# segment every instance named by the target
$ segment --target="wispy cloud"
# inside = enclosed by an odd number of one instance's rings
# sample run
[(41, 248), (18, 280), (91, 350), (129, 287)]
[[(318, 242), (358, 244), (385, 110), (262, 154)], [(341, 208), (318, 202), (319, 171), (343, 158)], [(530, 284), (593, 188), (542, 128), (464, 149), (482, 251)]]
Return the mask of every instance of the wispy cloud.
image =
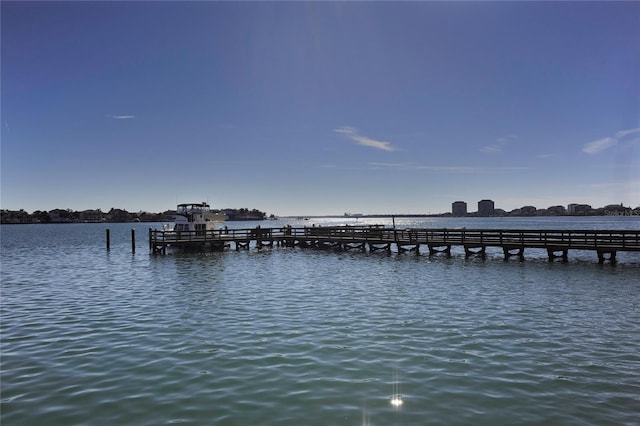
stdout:
[(395, 151), (398, 149), (392, 145), (391, 142), (377, 140), (364, 136), (360, 135), (356, 129), (352, 127), (347, 126), (343, 126), (333, 130), (337, 133), (345, 137), (354, 141), (360, 145), (386, 151)]
[(508, 135), (497, 138), (495, 143), (485, 146), (480, 149), (481, 152), (492, 154), (499, 153), (503, 152), (503, 149), (511, 142), (518, 139), (518, 135), (510, 134)]
[(368, 163), (370, 167), (381, 168), (391, 168), (405, 170), (423, 170), (443, 173), (464, 174), (476, 174), (499, 173), (511, 173), (529, 170), (531, 169), (527, 167), (489, 167), (467, 166), (439, 166), (423, 165), (407, 163), (389, 163), (371, 162), (373, 163)]
[(499, 153), (503, 151), (504, 144), (496, 143), (497, 144), (488, 145), (481, 148), (480, 151), (486, 153)]
[(475, 174), (500, 173), (511, 173), (523, 171), (531, 169), (527, 167), (485, 167), (463, 166), (423, 166), (419, 168), (421, 169), (441, 172), (450, 173)]
[(616, 137), (617, 139), (621, 139), (631, 134), (633, 134), (640, 133), (640, 128), (635, 128), (633, 129), (623, 130), (616, 132), (615, 138)]
[(115, 119), (123, 120), (124, 119), (134, 119), (137, 117), (133, 115), (112, 115), (111, 117)]
[(616, 145), (623, 139), (630, 135), (640, 133), (640, 128), (635, 128), (633, 129), (621, 130), (615, 133), (615, 135), (606, 137), (587, 143), (583, 145), (582, 151), (590, 155), (593, 155), (612, 147)]
[(606, 138), (599, 139), (588, 143), (584, 145), (582, 150), (586, 153), (592, 155), (609, 148), (617, 144), (619, 140), (613, 137), (604, 137)]

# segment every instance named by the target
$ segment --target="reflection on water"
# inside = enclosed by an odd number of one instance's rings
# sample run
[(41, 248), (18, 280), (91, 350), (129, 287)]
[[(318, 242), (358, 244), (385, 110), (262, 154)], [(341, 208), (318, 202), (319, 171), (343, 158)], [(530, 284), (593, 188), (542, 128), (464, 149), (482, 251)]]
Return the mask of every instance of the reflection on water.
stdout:
[(399, 375), (397, 367), (394, 369), (393, 386), (392, 393), (390, 398), (390, 402), (392, 406), (398, 409), (403, 403), (402, 395), (400, 391), (400, 384)]

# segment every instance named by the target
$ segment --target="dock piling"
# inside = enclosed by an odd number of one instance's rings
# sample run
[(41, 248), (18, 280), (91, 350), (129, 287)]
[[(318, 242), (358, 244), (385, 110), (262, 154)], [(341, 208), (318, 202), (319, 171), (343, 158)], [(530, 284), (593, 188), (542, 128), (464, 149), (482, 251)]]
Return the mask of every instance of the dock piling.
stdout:
[(609, 262), (612, 266), (616, 264), (616, 251), (614, 250), (598, 250), (597, 252), (599, 263), (599, 264), (603, 264), (607, 259), (605, 255), (609, 253), (609, 259), (608, 257)]
[[(510, 257), (514, 256), (518, 256), (519, 260), (522, 261), (524, 260), (524, 247), (511, 247), (503, 246), (503, 248), (504, 260), (508, 260)], [(516, 252), (515, 253), (512, 251), (516, 250)]]
[[(479, 246), (475, 245), (464, 245), (465, 255), (465, 257), (478, 256), (484, 259), (486, 256), (486, 246), (482, 245)], [(473, 250), (476, 249), (478, 250)]]
[[(547, 248), (548, 260), (551, 262), (555, 260), (557, 258), (561, 258), (563, 263), (568, 261), (568, 249), (566, 249), (550, 247), (551, 248)], [(560, 254), (555, 254), (559, 252)]]

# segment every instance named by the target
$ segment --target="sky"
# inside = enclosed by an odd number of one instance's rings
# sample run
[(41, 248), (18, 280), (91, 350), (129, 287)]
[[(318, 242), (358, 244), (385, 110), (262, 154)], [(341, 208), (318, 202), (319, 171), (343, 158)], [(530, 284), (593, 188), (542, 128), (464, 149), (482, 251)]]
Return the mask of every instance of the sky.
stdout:
[(600, 207), (610, 204), (640, 206), (640, 2), (49, 2), (1, 1), (1, 208), (14, 210), (93, 209), (161, 212), (184, 202), (208, 201), (214, 208), (254, 208), (274, 215), (389, 214), (433, 214), (451, 211), (452, 201), (467, 201), (469, 211), (477, 211), (477, 201), (488, 198), (507, 211), (527, 205), (541, 208), (578, 202)]

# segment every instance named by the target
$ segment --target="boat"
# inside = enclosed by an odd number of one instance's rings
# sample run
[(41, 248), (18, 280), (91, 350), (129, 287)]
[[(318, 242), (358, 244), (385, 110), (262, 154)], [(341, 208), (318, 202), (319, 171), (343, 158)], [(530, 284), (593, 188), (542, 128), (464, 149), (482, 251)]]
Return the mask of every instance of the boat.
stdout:
[(226, 214), (220, 211), (212, 210), (206, 202), (200, 203), (185, 203), (177, 205), (176, 216), (172, 231), (190, 231), (203, 232), (216, 229), (216, 225), (223, 223), (227, 218)]

